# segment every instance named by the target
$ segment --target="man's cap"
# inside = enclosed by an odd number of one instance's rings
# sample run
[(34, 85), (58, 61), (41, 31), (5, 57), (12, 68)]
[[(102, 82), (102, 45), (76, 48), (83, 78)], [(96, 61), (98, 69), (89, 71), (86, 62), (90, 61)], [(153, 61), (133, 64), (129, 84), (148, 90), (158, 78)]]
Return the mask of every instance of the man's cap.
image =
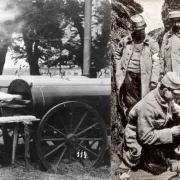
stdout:
[(163, 78), (162, 77), (161, 83), (166, 87), (172, 89), (174, 93), (179, 94), (180, 94), (180, 75), (175, 72), (167, 72)]
[(133, 30), (138, 30), (143, 29), (147, 26), (145, 22), (143, 17), (142, 16), (138, 14), (139, 15), (135, 15), (130, 18), (131, 20)]
[(180, 18), (180, 11), (171, 11), (170, 13), (169, 11), (168, 18), (171, 19)]

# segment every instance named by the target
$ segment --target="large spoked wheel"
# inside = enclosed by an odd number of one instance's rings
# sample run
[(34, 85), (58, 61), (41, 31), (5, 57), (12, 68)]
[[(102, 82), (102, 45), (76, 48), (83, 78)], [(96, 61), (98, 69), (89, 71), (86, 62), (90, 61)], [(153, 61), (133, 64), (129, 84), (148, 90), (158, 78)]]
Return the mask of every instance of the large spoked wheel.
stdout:
[(105, 153), (107, 145), (107, 134), (105, 125), (99, 113), (90, 106), (84, 103), (71, 101), (60, 104), (54, 107), (45, 114), (40, 123), (38, 127), (37, 132), (36, 144), (39, 158), (46, 169), (56, 171), (65, 165), (70, 164), (74, 162), (78, 162), (85, 166), (97, 166), (102, 159)]

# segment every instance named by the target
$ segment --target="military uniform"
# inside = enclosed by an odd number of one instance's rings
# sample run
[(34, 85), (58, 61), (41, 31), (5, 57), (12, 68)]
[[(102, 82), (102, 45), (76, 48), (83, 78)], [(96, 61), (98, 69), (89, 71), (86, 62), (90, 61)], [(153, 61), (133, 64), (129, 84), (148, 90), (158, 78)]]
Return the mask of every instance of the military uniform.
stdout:
[[(157, 42), (147, 35), (144, 32), (146, 25), (142, 16), (140, 15), (136, 15), (131, 17), (133, 32), (132, 34), (126, 37), (122, 38), (117, 49), (115, 53), (116, 69), (116, 78), (117, 92), (119, 96), (119, 104), (125, 111), (126, 116), (132, 107), (143, 97), (150, 91), (150, 84), (153, 83), (157, 85), (159, 78), (161, 67), (159, 59), (156, 55), (158, 54), (159, 50), (159, 46)], [(142, 37), (136, 36), (142, 31)], [(137, 33), (135, 38), (135, 32)], [(137, 38), (141, 38), (140, 40)]]
[(170, 31), (166, 33), (163, 38), (163, 43), (162, 43), (160, 55), (161, 59), (162, 67), (162, 72), (164, 73), (168, 73), (166, 72), (172, 71), (178, 73), (180, 73), (180, 37), (179, 37), (171, 32), (173, 31)]
[[(157, 53), (159, 52), (159, 48), (158, 43), (147, 35), (143, 42), (142, 49), (140, 56), (140, 69), (142, 89), (141, 92), (141, 97), (143, 97), (149, 92), (149, 88), (150, 82), (153, 82), (158, 83), (159, 76), (160, 72), (160, 63), (159, 59), (153, 59), (152, 56)], [(132, 39), (131, 35), (129, 35), (121, 40), (119, 46), (120, 47), (116, 50), (118, 54), (119, 54), (121, 58), (120, 59), (116, 59), (116, 80), (118, 91), (121, 87), (124, 81), (126, 74), (128, 70), (128, 66), (132, 55), (133, 53), (134, 45), (135, 45)]]
[[(123, 99), (125, 106), (130, 109), (143, 97), (150, 91), (150, 82), (158, 83), (161, 67), (160, 63), (159, 58), (155, 59), (154, 60), (152, 56), (157, 53), (158, 53), (159, 49), (158, 43), (147, 35), (142, 44), (142, 46), (139, 54), (135, 53), (134, 54), (135, 46), (136, 46), (132, 39), (131, 35), (129, 35), (121, 40), (118, 48), (116, 53), (118, 53), (121, 58), (120, 59), (116, 59), (116, 80), (117, 88), (119, 95), (119, 99), (120, 103), (122, 98)], [(139, 63), (139, 68), (135, 68), (137, 67), (135, 63)], [(139, 58), (139, 62), (134, 60), (136, 60)], [(137, 72), (132, 71), (135, 69), (136, 71)], [(132, 62), (133, 59), (134, 61)], [(132, 68), (135, 67), (134, 69)]]
[[(169, 144), (173, 143), (173, 136), (169, 124), (173, 124), (173, 119), (171, 118), (175, 115), (180, 118), (180, 106), (173, 101), (167, 103), (161, 96), (159, 92), (159, 87), (158, 87), (152, 91), (147, 95), (131, 109), (128, 120), (129, 120), (124, 132), (123, 155), (123, 159), (125, 164), (132, 168), (137, 167), (142, 160), (143, 159), (142, 154), (144, 148), (146, 156), (151, 148), (156, 149), (162, 145)], [(158, 163), (158, 160), (151, 153), (149, 159), (153, 159), (154, 164)], [(180, 76), (179, 79), (179, 83), (178, 88), (180, 88)], [(166, 80), (167, 76), (163, 78)], [(165, 84), (167, 88), (169, 86)]]
[[(160, 59), (162, 67), (162, 73), (164, 73), (164, 74), (170, 71), (176, 72), (176, 73), (180, 74), (180, 35), (173, 32), (173, 27), (171, 30), (164, 34), (163, 40), (160, 53)], [(180, 11), (174, 11), (169, 13), (169, 20), (170, 18), (172, 22), (174, 20), (172, 19), (179, 18), (180, 20)]]

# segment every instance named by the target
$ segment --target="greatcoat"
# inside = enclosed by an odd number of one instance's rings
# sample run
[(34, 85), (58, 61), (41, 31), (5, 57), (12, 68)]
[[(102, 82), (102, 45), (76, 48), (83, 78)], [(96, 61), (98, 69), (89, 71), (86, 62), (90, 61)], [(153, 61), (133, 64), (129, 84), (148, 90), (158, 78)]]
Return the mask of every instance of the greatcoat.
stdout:
[(132, 108), (129, 114), (129, 121), (125, 129), (124, 133), (123, 156), (124, 161), (131, 167), (135, 167), (139, 164), (141, 157), (142, 149), (144, 145), (153, 146), (155, 145), (170, 144), (173, 142), (173, 137), (172, 132), (167, 125), (171, 120), (173, 123), (172, 115), (176, 115), (176, 117), (180, 117), (180, 106), (173, 101), (168, 104), (162, 98), (159, 93), (158, 87), (152, 91), (147, 95)]
[(180, 74), (180, 37), (179, 37), (172, 32), (172, 30), (170, 30), (163, 36), (163, 40), (160, 52), (160, 59), (162, 67), (162, 68), (161, 72), (165, 74), (166, 73), (170, 71), (174, 72), (178, 72), (176, 73)]
[[(144, 97), (150, 90), (150, 82), (158, 83), (161, 67), (161, 66), (159, 58), (153, 58), (153, 55), (159, 52), (159, 46), (157, 42), (147, 35), (146, 35), (145, 39), (143, 42), (143, 47), (140, 58), (141, 79), (141, 96)], [(134, 46), (134, 42), (131, 35), (128, 36), (123, 38), (122, 38), (117, 49), (116, 50), (115, 54), (116, 68), (116, 79), (117, 91), (119, 92), (120, 89), (124, 81), (128, 67), (128, 65), (132, 55)]]

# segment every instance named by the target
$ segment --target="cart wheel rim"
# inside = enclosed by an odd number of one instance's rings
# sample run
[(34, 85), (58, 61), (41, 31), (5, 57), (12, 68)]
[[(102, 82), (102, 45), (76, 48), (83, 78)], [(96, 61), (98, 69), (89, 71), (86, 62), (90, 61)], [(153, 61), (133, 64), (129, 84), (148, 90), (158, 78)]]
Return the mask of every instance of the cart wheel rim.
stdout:
[(45, 114), (40, 123), (38, 127), (37, 132), (36, 144), (39, 158), (42, 163), (46, 169), (50, 169), (56, 171), (61, 168), (74, 162), (78, 162), (84, 166), (97, 166), (102, 159), (105, 153), (107, 146), (107, 136), (106, 127), (101, 117), (97, 111), (90, 106), (84, 103), (72, 101), (59, 104), (54, 107)]

